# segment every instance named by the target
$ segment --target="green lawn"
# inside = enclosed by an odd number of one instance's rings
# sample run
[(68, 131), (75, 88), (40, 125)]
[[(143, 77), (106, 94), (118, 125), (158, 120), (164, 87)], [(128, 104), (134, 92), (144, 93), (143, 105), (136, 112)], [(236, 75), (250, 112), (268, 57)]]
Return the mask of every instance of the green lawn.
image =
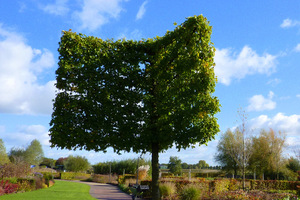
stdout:
[(82, 183), (72, 182), (63, 181), (55, 180), (55, 185), (49, 188), (37, 190), (30, 192), (14, 194), (12, 194), (0, 196), (0, 200), (95, 200), (95, 198), (94, 198), (89, 194), (90, 186)]

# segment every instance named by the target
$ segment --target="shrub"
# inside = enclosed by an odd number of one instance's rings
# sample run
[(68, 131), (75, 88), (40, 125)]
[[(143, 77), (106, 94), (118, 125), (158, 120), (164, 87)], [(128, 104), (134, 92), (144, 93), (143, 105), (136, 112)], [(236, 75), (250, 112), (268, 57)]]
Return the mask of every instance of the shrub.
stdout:
[(140, 166), (138, 169), (138, 178), (139, 180), (143, 180), (147, 177), (149, 169), (150, 169), (150, 166), (148, 165), (143, 165), (145, 166)]
[[(102, 183), (108, 183), (109, 181), (109, 175), (104, 175), (96, 174), (92, 176), (92, 180), (93, 182)], [(111, 176), (111, 181), (113, 179)]]
[(241, 184), (238, 180), (234, 179), (230, 179), (229, 185), (228, 188), (229, 191), (234, 191), (239, 189), (241, 185)]
[(199, 199), (201, 194), (200, 191), (195, 185), (191, 184), (186, 186), (185, 186), (181, 192), (180, 197), (183, 200), (197, 200)]
[(25, 192), (31, 191), (35, 189), (36, 187), (36, 183), (35, 179), (23, 178), (18, 178), (18, 180), (17, 181), (19, 186), (18, 191)]
[(172, 195), (173, 197), (176, 193), (176, 187), (174, 183), (170, 182), (167, 182), (159, 184), (159, 188), (161, 197), (164, 198), (172, 198)]
[(124, 184), (120, 184), (119, 186), (120, 190), (128, 194), (130, 193), (130, 191), (129, 187)]
[(18, 165), (14, 164), (15, 163), (10, 163), (4, 164), (4, 165), (0, 167), (0, 178), (6, 178), (15, 177), (19, 178), (27, 176), (31, 171), (30, 167), (27, 163), (23, 162), (19, 162)]
[(130, 174), (127, 174), (123, 175), (119, 175), (118, 178), (118, 184), (125, 184), (126, 180), (129, 179), (135, 179), (135, 175)]
[(51, 182), (54, 178), (53, 174), (50, 172), (43, 172), (40, 174), (42, 174), (45, 181), (45, 183), (49, 188), (50, 184), (50, 180)]
[(10, 180), (2, 180), (0, 183), (0, 188), (2, 188), (1, 191), (2, 194), (7, 194), (14, 193), (18, 191), (18, 184), (12, 183), (8, 181)]

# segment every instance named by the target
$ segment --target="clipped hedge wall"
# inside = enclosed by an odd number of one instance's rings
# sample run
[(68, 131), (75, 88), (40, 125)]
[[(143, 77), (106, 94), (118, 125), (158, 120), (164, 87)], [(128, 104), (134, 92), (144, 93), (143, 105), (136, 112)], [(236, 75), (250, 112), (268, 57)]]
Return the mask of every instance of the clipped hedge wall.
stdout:
[(250, 183), (250, 189), (253, 190), (297, 190), (297, 185), (299, 185), (300, 183), (300, 181), (287, 181), (269, 180), (251, 180)]
[(62, 172), (60, 176), (62, 178), (60, 179), (67, 180), (82, 180), (86, 179), (91, 178), (91, 175), (89, 174), (84, 173), (72, 172)]

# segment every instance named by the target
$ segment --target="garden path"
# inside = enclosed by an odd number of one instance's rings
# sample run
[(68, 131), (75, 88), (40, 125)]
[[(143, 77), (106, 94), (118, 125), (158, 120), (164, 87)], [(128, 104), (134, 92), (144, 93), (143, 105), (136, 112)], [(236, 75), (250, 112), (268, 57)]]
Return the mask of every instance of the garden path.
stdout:
[(90, 190), (91, 197), (92, 196), (97, 199), (102, 200), (132, 200), (132, 197), (129, 195), (123, 192), (116, 186), (109, 184), (98, 183), (90, 182), (84, 182), (80, 181), (80, 183), (82, 183), (90, 185), (91, 189)]

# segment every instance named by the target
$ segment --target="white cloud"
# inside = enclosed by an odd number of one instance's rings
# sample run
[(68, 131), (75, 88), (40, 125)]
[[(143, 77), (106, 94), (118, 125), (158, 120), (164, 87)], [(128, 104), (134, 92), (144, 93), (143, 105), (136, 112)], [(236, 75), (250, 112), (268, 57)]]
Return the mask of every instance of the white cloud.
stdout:
[(80, 21), (81, 25), (80, 29), (88, 29), (92, 31), (97, 29), (103, 25), (109, 22), (110, 19), (117, 19), (123, 9), (120, 4), (120, 3), (125, 0), (108, 0), (110, 1), (104, 0), (84, 0), (82, 9), (79, 13), (78, 11), (74, 12), (74, 17)]
[(50, 138), (48, 134), (49, 134), (47, 128), (41, 125), (31, 125), (29, 126), (25, 126), (19, 127), (19, 129), (15, 132), (11, 133), (7, 132), (2, 133), (1, 136), (7, 147), (7, 150), (12, 148), (13, 147), (25, 147), (30, 144), (31, 140), (37, 139), (41, 144), (42, 145), (46, 147), (50, 145), (49, 140)]
[(270, 90), (268, 97), (266, 98), (262, 95), (254, 95), (254, 96), (250, 98), (249, 102), (250, 104), (247, 108), (248, 111), (258, 111), (271, 110), (275, 109), (276, 105), (276, 101), (275, 103), (272, 99), (274, 95), (275, 94), (271, 91)]
[(299, 98), (300, 98), (300, 94), (297, 94), (296, 97)]
[(292, 147), (298, 147), (299, 149), (300, 145), (300, 137), (289, 137), (287, 138), (286, 139), (286, 143), (290, 148), (290, 149), (294, 150), (296, 149)]
[(69, 0), (56, 0), (55, 3), (51, 4), (48, 4), (44, 6), (40, 6), (41, 8), (41, 9), (50, 14), (59, 15), (66, 15), (69, 11), (69, 9), (67, 5), (68, 1)]
[(282, 28), (288, 28), (298, 26), (300, 26), (300, 21), (294, 20), (292, 20), (288, 18), (286, 20), (285, 18), (280, 26)]
[(44, 85), (38, 83), (37, 76), (46, 69), (54, 66), (55, 63), (53, 55), (49, 50), (45, 49), (41, 50), (32, 48), (32, 47), (25, 43), (25, 39), (20, 35), (14, 32), (5, 30), (0, 24), (0, 72), (1, 70), (0, 79), (0, 112), (7, 113), (30, 114), (50, 114), (52, 109), (52, 100), (54, 96), (55, 89), (54, 88), (53, 81), (49, 82)]
[(300, 43), (298, 44), (297, 45), (294, 49), (294, 51), (299, 52), (300, 52)]
[(253, 130), (259, 130), (263, 129), (267, 130), (271, 128), (276, 131), (281, 131), (287, 134), (288, 137), (294, 136), (294, 137), (298, 136), (299, 138), (300, 128), (300, 115), (292, 115), (288, 116), (283, 114), (284, 113), (278, 113), (272, 118), (271, 118), (266, 115), (261, 115), (258, 117), (251, 120), (251, 126)]
[(230, 85), (230, 84), (233, 79), (243, 79), (246, 75), (261, 74), (265, 74), (269, 75), (276, 71), (276, 56), (269, 54), (265, 53), (264, 55), (259, 55), (253, 50), (249, 46), (244, 46), (240, 53), (234, 53), (229, 49), (217, 49), (215, 56), (215, 64), (216, 62), (215, 72), (218, 78), (219, 82), (220, 82), (226, 85)]
[(144, 1), (142, 5), (140, 7), (136, 16), (136, 20), (138, 20), (142, 19), (146, 11), (146, 8), (145, 7), (148, 2), (146, 1)]

